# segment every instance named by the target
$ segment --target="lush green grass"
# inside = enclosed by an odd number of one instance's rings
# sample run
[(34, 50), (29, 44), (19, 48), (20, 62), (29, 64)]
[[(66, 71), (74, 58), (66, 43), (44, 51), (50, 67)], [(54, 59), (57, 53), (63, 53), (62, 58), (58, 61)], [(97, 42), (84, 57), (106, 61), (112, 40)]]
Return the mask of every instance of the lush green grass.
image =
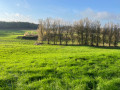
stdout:
[(40, 45), (38, 46), (34, 45), (35, 41), (31, 40), (21, 40), (15, 38), (19, 35), (23, 35), (25, 31), (26, 30), (21, 30), (17, 31), (13, 30), (12, 31), (6, 30), (7, 31), (1, 30), (0, 31), (0, 90), (120, 90), (120, 48), (101, 48), (85, 46), (60, 46), (44, 45)]

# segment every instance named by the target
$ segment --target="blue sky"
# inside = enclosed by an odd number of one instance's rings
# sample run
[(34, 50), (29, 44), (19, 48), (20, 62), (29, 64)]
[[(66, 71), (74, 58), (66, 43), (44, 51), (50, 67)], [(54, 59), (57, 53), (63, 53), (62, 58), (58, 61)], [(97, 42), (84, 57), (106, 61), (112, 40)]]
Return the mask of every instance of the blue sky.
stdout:
[(56, 18), (60, 18), (69, 21), (73, 21), (78, 20), (85, 17), (89, 17), (90, 19), (94, 19), (99, 20), (104, 22), (111, 21), (116, 22), (120, 22), (120, 0), (0, 0), (0, 20), (3, 21), (25, 21), (38, 23), (38, 19), (44, 19), (48, 17)]

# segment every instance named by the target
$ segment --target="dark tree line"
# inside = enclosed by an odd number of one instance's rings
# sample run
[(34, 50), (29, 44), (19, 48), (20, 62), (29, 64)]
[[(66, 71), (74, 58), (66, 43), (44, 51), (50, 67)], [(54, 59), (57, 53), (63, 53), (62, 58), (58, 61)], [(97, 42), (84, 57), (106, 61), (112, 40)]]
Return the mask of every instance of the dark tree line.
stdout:
[(25, 22), (4, 22), (0, 21), (0, 29), (37, 29), (38, 25), (33, 23)]
[(48, 44), (57, 44), (59, 43), (60, 45), (65, 44), (65, 45), (72, 44), (84, 45), (99, 46), (117, 46), (119, 42), (120, 34), (120, 30), (119, 25), (116, 25), (112, 23), (108, 23), (103, 26), (105, 27), (101, 27), (101, 23), (98, 21), (92, 21), (87, 18), (83, 19), (80, 20), (73, 23), (74, 24), (69, 24), (65, 22), (59, 20), (55, 20), (48, 18), (45, 20), (41, 20), (39, 26), (38, 30), (37, 28), (38, 34), (39, 42), (40, 40), (42, 44), (44, 42), (42, 41), (47, 41)]

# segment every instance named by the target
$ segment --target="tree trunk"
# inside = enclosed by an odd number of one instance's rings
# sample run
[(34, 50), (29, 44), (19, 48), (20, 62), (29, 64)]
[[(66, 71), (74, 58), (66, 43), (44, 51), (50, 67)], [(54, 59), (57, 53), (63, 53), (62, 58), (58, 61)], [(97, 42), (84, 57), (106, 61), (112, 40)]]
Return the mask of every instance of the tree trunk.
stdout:
[(83, 44), (83, 32), (81, 36), (82, 46)]
[(62, 45), (62, 37), (60, 35), (60, 45)]

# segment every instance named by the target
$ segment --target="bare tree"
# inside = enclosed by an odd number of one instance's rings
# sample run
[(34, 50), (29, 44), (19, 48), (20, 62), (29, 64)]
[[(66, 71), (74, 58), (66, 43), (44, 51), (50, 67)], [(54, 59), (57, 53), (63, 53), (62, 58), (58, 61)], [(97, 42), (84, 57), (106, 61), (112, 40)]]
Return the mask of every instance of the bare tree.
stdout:
[(114, 46), (117, 46), (119, 41), (119, 30), (117, 26), (118, 25), (114, 25)]
[(97, 21), (96, 24), (96, 46), (99, 46), (100, 38), (101, 28), (100, 27), (101, 25), (99, 21)]
[(80, 33), (81, 35), (80, 30), (80, 23), (78, 22), (74, 22), (74, 28), (76, 32), (77, 37), (76, 35), (76, 37), (79, 44), (80, 46)]
[(59, 39), (60, 45), (62, 45), (62, 37), (63, 33), (62, 35), (63, 27), (62, 28), (61, 24), (60, 20), (57, 20), (57, 27)]
[(85, 45), (88, 45), (89, 31), (90, 27), (90, 20), (87, 18), (84, 19), (85, 23), (85, 30), (84, 28), (85, 32)]
[(107, 33), (107, 25), (106, 23), (102, 31), (102, 35), (103, 47), (105, 43), (106, 43)]
[(81, 43), (83, 46), (84, 36), (84, 20), (81, 20), (79, 21), (80, 25), (80, 29), (81, 39)]
[(112, 23), (110, 24), (109, 22), (109, 34), (108, 32), (109, 38), (109, 46), (111, 46), (113, 34), (113, 24)]
[(50, 25), (51, 21), (50, 23), (50, 18), (47, 18), (46, 21), (46, 26), (45, 24), (46, 28), (45, 26), (46, 31), (48, 44), (50, 44), (50, 33), (51, 29)]
[(63, 40), (64, 40), (66, 45), (68, 45), (68, 42), (71, 41), (73, 46), (74, 43), (76, 39), (78, 43), (83, 45), (83, 44), (88, 45), (89, 45), (93, 46), (95, 42), (97, 47), (98, 46), (102, 43), (104, 47), (106, 43), (107, 44), (110, 46), (112, 45), (117, 46), (119, 41), (120, 35), (120, 28), (118, 28), (118, 26), (113, 24), (113, 23), (104, 24), (106, 25), (102, 28), (101, 29), (101, 25), (99, 21), (92, 21), (87, 18), (83, 19), (85, 20), (82, 19), (78, 21), (74, 22), (74, 25), (64, 22), (60, 22), (62, 21), (58, 19), (56, 21), (55, 19), (53, 20), (50, 18), (45, 19), (47, 20), (40, 20), (39, 23), (37, 31), (38, 33), (38, 41), (39, 39), (40, 43), (43, 43), (43, 40), (47, 40), (47, 43), (50, 44), (50, 41), (53, 41), (54, 45), (55, 43), (56, 45), (59, 40), (61, 46)]
[(54, 45), (55, 45), (57, 33), (57, 22), (54, 20), (52, 25), (53, 35), (54, 40), (52, 41), (54, 41)]
[(91, 44), (89, 45), (93, 46), (94, 45), (95, 37), (95, 32), (96, 34), (95, 30), (96, 32), (96, 27), (95, 22), (92, 22), (90, 30), (90, 40)]
[(70, 40), (68, 40), (69, 30), (69, 26), (64, 25), (66, 26), (64, 26), (65, 34), (65, 39), (66, 47), (68, 45), (68, 41)]
[(38, 41), (40, 41), (40, 43), (43, 43), (44, 33), (44, 21), (43, 20), (39, 20), (39, 23), (37, 31), (38, 33)]
[(75, 40), (74, 39), (74, 31), (75, 31), (73, 27), (71, 25), (70, 31), (69, 29), (70, 38), (73, 46)]

